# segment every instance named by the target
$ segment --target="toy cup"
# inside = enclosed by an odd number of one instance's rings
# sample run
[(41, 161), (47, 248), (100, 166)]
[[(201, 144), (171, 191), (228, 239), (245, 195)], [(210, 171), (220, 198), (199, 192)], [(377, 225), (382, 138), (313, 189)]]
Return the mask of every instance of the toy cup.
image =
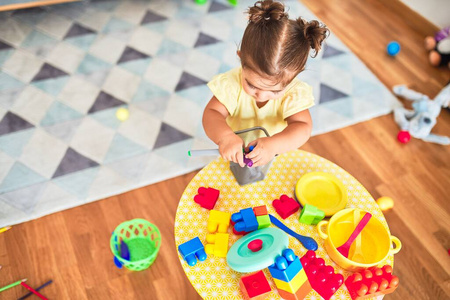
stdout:
[[(273, 158), (270, 162), (265, 165), (256, 167), (242, 167), (238, 164), (230, 161), (230, 169), (235, 177), (237, 181), (241, 186), (262, 180), (264, 179), (273, 161)], [(260, 137), (262, 132), (268, 137), (270, 136), (266, 129), (262, 127), (254, 127), (252, 128), (246, 129), (234, 132), (238, 135), (246, 134), (243, 138), (246, 143), (250, 142), (255, 139)], [(255, 133), (259, 133), (256, 136)], [(253, 134), (253, 137), (250, 135)]]
[[(372, 217), (361, 233), (361, 248), (365, 263), (351, 260), (353, 251), (351, 247), (349, 258), (344, 257), (337, 249), (340, 245), (344, 244), (354, 229), (354, 208), (349, 208), (340, 211), (331, 217), (330, 221), (322, 221), (318, 223), (317, 228), (319, 234), (325, 241), (325, 248), (328, 254), (333, 261), (344, 269), (354, 272), (367, 268), (375, 266), (383, 266), (388, 256), (398, 253), (402, 246), (400, 241), (397, 237), (390, 235), (389, 231), (377, 218)], [(396, 248), (391, 248), (394, 242)], [(326, 231), (322, 231), (325, 226)]]
[[(115, 257), (115, 262), (118, 267), (125, 266), (128, 270), (139, 271), (144, 270), (151, 266), (157, 256), (161, 243), (161, 237), (159, 229), (154, 225), (143, 219), (134, 219), (121, 223), (114, 231), (110, 240), (110, 247), (112, 252)], [(127, 248), (127, 252), (123, 250)]]

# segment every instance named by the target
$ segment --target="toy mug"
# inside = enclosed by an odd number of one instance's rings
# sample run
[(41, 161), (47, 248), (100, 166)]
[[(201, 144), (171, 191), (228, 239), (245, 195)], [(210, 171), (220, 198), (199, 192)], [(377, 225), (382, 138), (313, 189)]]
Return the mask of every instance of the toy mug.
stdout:
[[(340, 246), (345, 243), (348, 238), (353, 231), (354, 227), (354, 208), (349, 208), (340, 211), (331, 217), (329, 221), (322, 221), (318, 223), (317, 228), (319, 234), (325, 241), (325, 249), (332, 260), (341, 267), (347, 270), (355, 272), (367, 268), (375, 266), (381, 266), (385, 264), (385, 260), (391, 255), (398, 253), (403, 245), (397, 237), (390, 235), (389, 230), (376, 218), (373, 216), (364, 229), (361, 234), (361, 248), (364, 259), (364, 263), (351, 260), (354, 249), (354, 243), (351, 248), (349, 258), (344, 257), (337, 249)], [(396, 248), (391, 248), (394, 242)], [(361, 217), (365, 213), (361, 211)], [(326, 225), (326, 231), (322, 230)]]

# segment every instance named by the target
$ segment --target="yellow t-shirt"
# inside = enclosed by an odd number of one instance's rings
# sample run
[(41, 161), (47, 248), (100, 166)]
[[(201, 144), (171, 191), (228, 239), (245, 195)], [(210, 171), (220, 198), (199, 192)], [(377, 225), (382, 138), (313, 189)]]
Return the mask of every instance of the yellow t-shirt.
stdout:
[[(208, 86), (214, 95), (226, 108), (230, 114), (227, 118), (227, 123), (233, 131), (245, 129), (257, 126), (262, 126), (272, 135), (280, 132), (287, 127), (286, 118), (299, 112), (314, 106), (314, 99), (311, 86), (303, 82), (296, 78), (287, 86), (283, 96), (277, 99), (270, 99), (263, 107), (259, 108), (254, 98), (247, 94), (244, 90), (241, 81), (241, 74), (242, 68), (238, 67), (227, 72), (215, 76), (208, 84)], [(253, 140), (245, 138), (246, 142)]]

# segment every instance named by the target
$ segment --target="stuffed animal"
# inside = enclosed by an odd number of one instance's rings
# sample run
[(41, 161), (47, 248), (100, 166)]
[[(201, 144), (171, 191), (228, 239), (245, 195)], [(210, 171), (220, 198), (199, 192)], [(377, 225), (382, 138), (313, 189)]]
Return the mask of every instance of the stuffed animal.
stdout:
[(434, 37), (430, 36), (425, 38), (425, 47), (429, 52), (429, 62), (434, 66), (446, 66), (450, 69), (450, 27), (446, 27), (436, 33)]
[(409, 110), (403, 107), (397, 108), (394, 111), (394, 118), (401, 130), (398, 136), (399, 141), (404, 143), (408, 142), (411, 136), (427, 141), (443, 145), (450, 145), (450, 138), (445, 136), (436, 135), (431, 133), (432, 128), (435, 126), (441, 107), (449, 107), (450, 101), (450, 84), (448, 84), (435, 98), (434, 100), (430, 100), (428, 96), (409, 89), (405, 85), (394, 86), (393, 90), (396, 95), (403, 97), (414, 102), (412, 104), (413, 110)]

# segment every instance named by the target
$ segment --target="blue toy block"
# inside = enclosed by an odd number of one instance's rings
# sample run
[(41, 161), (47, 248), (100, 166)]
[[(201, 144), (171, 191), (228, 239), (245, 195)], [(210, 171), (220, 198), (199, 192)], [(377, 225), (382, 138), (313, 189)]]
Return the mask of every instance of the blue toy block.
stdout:
[(258, 229), (258, 224), (257, 219), (254, 213), (252, 208), (241, 209), (239, 213), (234, 213), (231, 218), (231, 220), (235, 223), (234, 227), (237, 232), (246, 231), (244, 232), (249, 232), (254, 231)]
[(197, 257), (199, 261), (204, 261), (207, 257), (207, 255), (204, 249), (203, 245), (198, 237), (196, 237), (178, 246), (178, 249), (180, 253), (188, 264), (188, 265), (193, 266), (197, 263)]
[(281, 280), (286, 282), (290, 282), (303, 268), (303, 267), (298, 257), (294, 253), (292, 249), (285, 249), (283, 252), (283, 256), (279, 256), (275, 259), (275, 263), (268, 268), (273, 278)]

